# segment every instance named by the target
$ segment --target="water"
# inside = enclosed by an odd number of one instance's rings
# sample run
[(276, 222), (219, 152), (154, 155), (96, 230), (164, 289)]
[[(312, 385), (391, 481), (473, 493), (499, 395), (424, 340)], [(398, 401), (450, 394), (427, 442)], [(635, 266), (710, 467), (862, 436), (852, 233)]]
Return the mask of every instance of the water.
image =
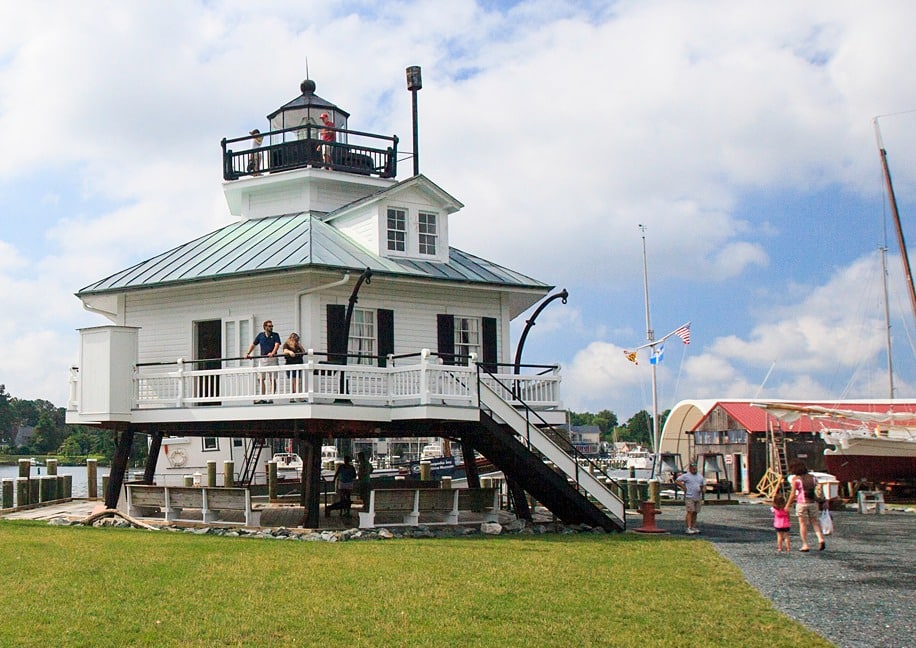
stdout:
[[(72, 475), (72, 495), (75, 499), (88, 497), (88, 482), (86, 466), (62, 466), (58, 465), (57, 475)], [(18, 466), (1, 465), (0, 470), (0, 479), (15, 479), (20, 475)], [(109, 473), (109, 466), (97, 466), (98, 492), (101, 496), (101, 486), (102, 476)], [(45, 466), (31, 466), (30, 476), (34, 477), (47, 475), (47, 470)]]

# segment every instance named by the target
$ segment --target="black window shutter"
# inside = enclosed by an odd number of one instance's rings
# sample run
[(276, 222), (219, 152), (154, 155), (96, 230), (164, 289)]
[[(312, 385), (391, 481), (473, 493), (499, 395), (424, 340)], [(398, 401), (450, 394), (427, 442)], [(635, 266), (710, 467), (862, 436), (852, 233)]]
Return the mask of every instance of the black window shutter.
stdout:
[(497, 352), (497, 321), (495, 318), (485, 317), (482, 320), (482, 336), (481, 361), (485, 370), (492, 372), (496, 372), (498, 359)]
[(455, 359), (454, 354), (455, 350), (454, 335), (454, 316), (446, 314), (437, 314), (437, 323), (438, 353), (444, 364), (455, 364)]
[(328, 362), (336, 364), (346, 364), (347, 360), (346, 354), (347, 336), (345, 328), (346, 311), (346, 307), (342, 305), (327, 304), (327, 330)]
[(379, 354), (378, 366), (383, 367), (387, 366), (387, 354), (394, 354), (394, 315), (393, 310), (383, 309), (377, 309), (378, 356)]

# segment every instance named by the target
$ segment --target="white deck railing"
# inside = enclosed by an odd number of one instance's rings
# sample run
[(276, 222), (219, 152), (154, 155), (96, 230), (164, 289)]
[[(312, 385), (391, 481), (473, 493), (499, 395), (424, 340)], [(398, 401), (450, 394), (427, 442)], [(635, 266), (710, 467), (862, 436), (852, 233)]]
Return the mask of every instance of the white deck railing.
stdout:
[[(191, 407), (202, 404), (248, 404), (258, 400), (328, 403), (340, 402), (354, 405), (388, 407), (431, 404), (464, 407), (478, 407), (477, 369), (473, 361), (466, 366), (442, 364), (438, 357), (425, 350), (416, 356), (398, 361), (411, 363), (398, 366), (340, 365), (318, 361), (316, 354), (305, 355), (303, 364), (291, 365), (261, 366), (256, 358), (249, 366), (238, 366), (215, 369), (195, 369), (193, 363), (154, 364), (138, 365), (134, 377), (134, 409)], [(559, 388), (561, 378), (557, 367), (548, 373), (519, 375), (510, 373), (482, 374), (484, 382), (510, 403), (522, 401), (534, 409), (555, 409), (561, 407)], [(77, 409), (79, 372), (75, 367), (71, 372), (71, 409)]]

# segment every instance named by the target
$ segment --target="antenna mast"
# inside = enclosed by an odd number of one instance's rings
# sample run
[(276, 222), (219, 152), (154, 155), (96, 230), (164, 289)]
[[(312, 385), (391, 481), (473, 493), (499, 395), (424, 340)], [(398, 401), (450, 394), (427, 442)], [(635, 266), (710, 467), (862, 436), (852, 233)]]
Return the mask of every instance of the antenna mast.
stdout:
[[(660, 464), (660, 439), (657, 386), (657, 362), (651, 362), (653, 412), (652, 417), (652, 433), (654, 458), (652, 471), (653, 478)], [(648, 346), (650, 347), (650, 353), (654, 355), (655, 351), (655, 344), (654, 331), (651, 326), (649, 300), (646, 243), (646, 225), (638, 224), (642, 234), (642, 244), (644, 279), (645, 313)]]

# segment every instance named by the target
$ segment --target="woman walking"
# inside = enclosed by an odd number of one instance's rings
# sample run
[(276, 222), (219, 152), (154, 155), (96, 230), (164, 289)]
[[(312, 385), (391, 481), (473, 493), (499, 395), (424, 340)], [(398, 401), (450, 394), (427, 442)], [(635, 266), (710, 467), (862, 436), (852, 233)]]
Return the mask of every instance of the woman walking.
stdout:
[(790, 466), (790, 470), (793, 476), (790, 485), (790, 494), (784, 509), (789, 512), (793, 501), (796, 503), (796, 515), (799, 521), (799, 528), (802, 544), (800, 551), (807, 553), (810, 549), (808, 543), (808, 527), (813, 528), (818, 540), (818, 549), (822, 551), (825, 547), (825, 542), (819, 520), (820, 513), (816, 493), (817, 481), (814, 476), (810, 474), (804, 461), (796, 459)]

